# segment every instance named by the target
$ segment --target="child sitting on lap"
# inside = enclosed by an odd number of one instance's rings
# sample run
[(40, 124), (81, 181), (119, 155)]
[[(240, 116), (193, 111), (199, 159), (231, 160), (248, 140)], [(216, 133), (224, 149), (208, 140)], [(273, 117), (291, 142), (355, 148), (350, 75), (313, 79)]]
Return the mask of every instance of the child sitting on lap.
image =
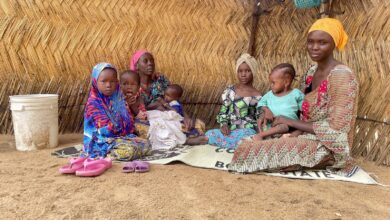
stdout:
[[(265, 94), (258, 103), (257, 108), (260, 109), (261, 114), (258, 120), (259, 133), (252, 138), (255, 140), (261, 140), (267, 137), (270, 137), (277, 134), (284, 134), (289, 132), (289, 127), (283, 124), (273, 127), (272, 126), (273, 118), (277, 116), (282, 116), (296, 120), (298, 120), (298, 111), (300, 111), (304, 97), (304, 94), (300, 90), (290, 88), (295, 77), (295, 69), (290, 63), (283, 63), (274, 67), (269, 75), (269, 80), (271, 84), (271, 91)], [(302, 132), (298, 130), (294, 130), (289, 136), (298, 136)]]
[[(159, 100), (164, 108), (163, 110), (172, 110), (184, 117), (184, 111), (182, 105), (179, 101), (183, 93), (183, 90), (181, 86), (176, 84), (173, 84), (168, 86), (166, 90), (164, 92), (164, 99)], [(205, 126), (204, 122), (200, 121), (202, 120), (197, 119), (196, 121), (195, 119), (195, 124), (194, 128), (188, 128), (183, 125), (183, 131), (186, 135), (188, 137), (196, 137), (204, 134)]]
[(179, 114), (184, 117), (184, 114), (182, 106), (180, 102), (179, 101), (183, 93), (183, 91), (182, 87), (176, 84), (172, 84), (171, 86), (170, 84), (164, 92), (164, 100), (162, 103), (166, 110), (173, 110), (177, 112)]

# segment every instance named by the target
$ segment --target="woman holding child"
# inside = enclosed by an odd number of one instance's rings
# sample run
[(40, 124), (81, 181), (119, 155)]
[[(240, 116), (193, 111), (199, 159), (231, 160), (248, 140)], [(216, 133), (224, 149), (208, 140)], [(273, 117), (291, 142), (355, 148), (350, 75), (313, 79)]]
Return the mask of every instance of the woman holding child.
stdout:
[[(285, 138), (255, 141), (251, 140), (246, 140), (241, 143), (236, 150), (232, 161), (228, 169), (237, 172), (254, 172), (264, 170), (288, 170), (306, 167), (314, 168), (327, 167), (341, 174), (348, 176), (352, 175), (357, 169), (349, 154), (352, 143), (357, 105), (358, 84), (355, 74), (346, 66), (332, 57), (334, 48), (342, 50), (347, 42), (348, 38), (341, 23), (337, 19), (325, 18), (316, 21), (310, 28), (307, 39), (307, 49), (310, 56), (317, 64), (309, 69), (303, 77), (301, 89), (305, 94), (302, 106), (302, 112), (300, 120), (280, 116), (273, 119), (273, 126), (283, 125), (296, 130)], [(262, 115), (270, 114), (269, 109), (262, 108)]]
[[(136, 97), (132, 94), (126, 96), (127, 101), (129, 105), (131, 105), (136, 102), (137, 96), (142, 97), (143, 102), (147, 110), (167, 110), (166, 106), (167, 104), (164, 99), (164, 93), (168, 88), (170, 84), (169, 80), (163, 75), (155, 72), (155, 64), (153, 55), (149, 52), (145, 50), (139, 50), (132, 55), (130, 62), (130, 70), (138, 73), (139, 77), (140, 88), (139, 92)], [(195, 121), (185, 112), (183, 112), (184, 120), (183, 119), (184, 126), (186, 130), (192, 130), (195, 126)], [(146, 134), (148, 127), (147, 123), (143, 122), (136, 122), (137, 130), (142, 130), (141, 133)]]

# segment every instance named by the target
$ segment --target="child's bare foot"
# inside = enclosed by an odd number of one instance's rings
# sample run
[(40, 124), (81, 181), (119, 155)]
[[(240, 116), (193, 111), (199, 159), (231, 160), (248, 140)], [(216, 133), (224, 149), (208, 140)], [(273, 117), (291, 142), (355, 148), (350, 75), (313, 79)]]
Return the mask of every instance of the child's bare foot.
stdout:
[(257, 134), (252, 137), (254, 139), (252, 140), (258, 141), (263, 140), (263, 138), (261, 134)]
[(187, 145), (203, 145), (208, 143), (208, 137), (204, 136), (199, 136), (197, 137), (187, 138), (186, 142), (184, 143)]

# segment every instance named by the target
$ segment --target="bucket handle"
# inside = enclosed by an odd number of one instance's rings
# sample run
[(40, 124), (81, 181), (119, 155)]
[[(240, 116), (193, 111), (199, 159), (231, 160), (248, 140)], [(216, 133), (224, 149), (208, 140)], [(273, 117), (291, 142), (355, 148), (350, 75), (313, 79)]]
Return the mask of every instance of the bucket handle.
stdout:
[[(39, 110), (48, 109), (46, 108), (48, 107), (44, 108), (41, 106), (27, 106), (22, 105), (15, 107), (16, 106), (12, 106), (9, 108), (13, 111), (23, 111), (27, 109), (30, 110)], [(58, 106), (52, 105), (50, 105), (49, 109), (53, 109), (58, 108)]]

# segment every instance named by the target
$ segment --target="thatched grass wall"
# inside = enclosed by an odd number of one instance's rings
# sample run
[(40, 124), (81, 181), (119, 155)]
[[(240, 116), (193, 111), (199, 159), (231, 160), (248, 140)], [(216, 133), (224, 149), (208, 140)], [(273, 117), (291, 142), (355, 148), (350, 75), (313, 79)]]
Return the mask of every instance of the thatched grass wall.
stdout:
[[(151, 0), (124, 0), (106, 1), (102, 0), (0, 1), (0, 133), (12, 133), (12, 127), (8, 101), (8, 95), (34, 93), (60, 93), (60, 132), (78, 132), (82, 130), (82, 113), (88, 91), (89, 77), (92, 66), (98, 62), (105, 61), (113, 63), (122, 71), (128, 66), (131, 53), (140, 48), (146, 48), (154, 54), (157, 61), (157, 69), (167, 75), (172, 82), (182, 84), (185, 89), (184, 101), (187, 110), (206, 121), (210, 127), (215, 126), (215, 116), (218, 110), (220, 94), (226, 85), (235, 82), (234, 63), (240, 53), (247, 50), (253, 0), (169, 0), (165, 1)], [(355, 70), (360, 79), (360, 91), (359, 116), (381, 121), (388, 120), (390, 112), (390, 87), (386, 85), (390, 79), (390, 1), (370, 0), (340, 0), (335, 3), (336, 10), (345, 10), (345, 14), (337, 16), (344, 24), (350, 38), (345, 52), (335, 55), (341, 60)], [(267, 75), (272, 66), (281, 62), (290, 62), (295, 65), (301, 75), (311, 62), (305, 51), (305, 33), (317, 14), (319, 9), (301, 10), (295, 9), (291, 1), (286, 0), (285, 7), (275, 7), (271, 14), (261, 16), (257, 32), (255, 55), (260, 63), (261, 73), (255, 77), (256, 86), (263, 91), (267, 90)], [(353, 153), (381, 163), (390, 164), (390, 126), (383, 123), (364, 120), (358, 120)]]

